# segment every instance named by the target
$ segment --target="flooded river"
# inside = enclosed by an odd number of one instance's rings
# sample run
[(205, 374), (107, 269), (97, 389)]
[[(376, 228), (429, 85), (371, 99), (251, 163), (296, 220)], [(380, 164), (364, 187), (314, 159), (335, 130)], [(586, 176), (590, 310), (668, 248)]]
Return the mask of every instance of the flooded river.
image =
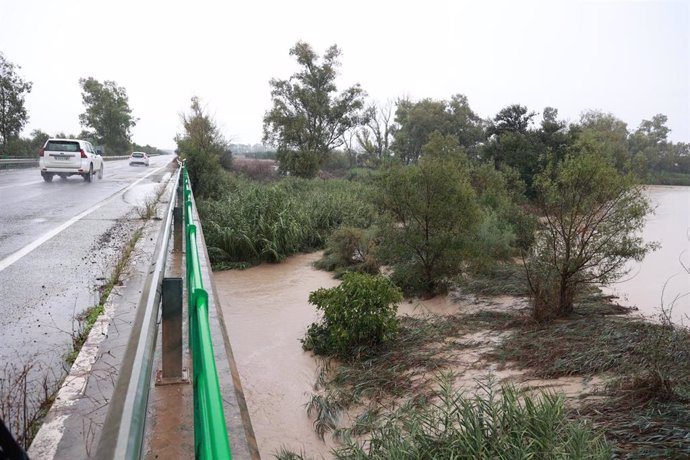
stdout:
[(686, 272), (682, 264), (690, 269), (690, 187), (660, 186), (648, 187), (649, 196), (656, 213), (648, 217), (643, 233), (645, 241), (656, 241), (661, 243), (661, 248), (650, 254), (641, 262), (631, 262), (631, 272), (619, 282), (609, 287), (611, 292), (620, 296), (620, 303), (629, 306), (636, 306), (644, 316), (655, 316), (659, 314), (663, 299), (664, 308), (673, 305), (673, 320), (679, 323), (683, 318), (688, 325), (686, 315), (690, 315), (690, 273)]
[[(316, 375), (316, 363), (311, 354), (302, 351), (300, 341), (310, 324), (318, 319), (316, 308), (308, 303), (309, 293), (321, 287), (333, 287), (339, 283), (329, 273), (313, 269), (312, 264), (321, 254), (296, 255), (281, 264), (266, 264), (246, 270), (216, 272), (214, 276), (256, 436), (262, 458), (271, 459), (282, 446), (313, 458), (331, 458), (329, 452), (333, 446), (327, 435), (325, 443), (317, 437), (307, 416), (305, 406), (311, 394)], [(690, 290), (690, 274), (685, 273), (679, 259), (690, 268), (690, 251), (688, 240), (690, 225), (690, 187), (650, 187), (649, 192), (657, 213), (648, 219), (643, 235), (647, 240), (660, 241), (663, 248), (651, 254), (640, 264), (636, 263), (626, 280), (613, 286), (612, 291), (621, 296), (621, 303), (638, 306), (641, 312), (649, 316), (657, 312), (665, 282), (664, 304), (668, 305), (677, 297), (673, 316), (678, 320), (685, 314), (690, 314), (690, 296), (681, 297)], [(456, 313), (460, 307), (443, 296), (426, 301), (400, 304), (399, 313), (408, 314), (431, 312), (438, 314)], [(580, 381), (573, 383), (577, 391), (582, 386)]]

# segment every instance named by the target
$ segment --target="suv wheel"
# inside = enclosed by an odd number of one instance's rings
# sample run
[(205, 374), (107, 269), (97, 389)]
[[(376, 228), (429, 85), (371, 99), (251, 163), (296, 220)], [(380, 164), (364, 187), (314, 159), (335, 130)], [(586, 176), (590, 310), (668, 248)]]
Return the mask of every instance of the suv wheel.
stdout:
[(43, 172), (41, 174), (45, 182), (52, 182), (53, 178), (53, 173), (49, 173)]
[(102, 163), (98, 173), (98, 178), (99, 180), (103, 178), (104, 169), (104, 165)]
[(90, 165), (89, 170), (89, 172), (84, 174), (83, 177), (85, 181), (90, 182), (91, 182), (93, 175), (93, 165)]

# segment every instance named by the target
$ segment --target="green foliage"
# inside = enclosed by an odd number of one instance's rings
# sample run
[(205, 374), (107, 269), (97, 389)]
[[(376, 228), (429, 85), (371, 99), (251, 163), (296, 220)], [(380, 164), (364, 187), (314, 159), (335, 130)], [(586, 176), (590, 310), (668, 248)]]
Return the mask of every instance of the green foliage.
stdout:
[(451, 101), (426, 99), (416, 102), (404, 99), (399, 101), (394, 119), (399, 126), (393, 131), (394, 141), (391, 148), (396, 153), (396, 157), (408, 164), (415, 162), (421, 156), (423, 146), (429, 142), (432, 133), (437, 132), (444, 136), (451, 136), (455, 138), (458, 144), (472, 152), (476, 145), (484, 139), (483, 121), (470, 109), (466, 96), (460, 94), (452, 96)]
[(379, 263), (375, 256), (377, 244), (375, 236), (377, 230), (373, 229), (366, 230), (349, 227), (342, 227), (334, 231), (332, 235), (328, 238), (323, 257), (315, 263), (315, 267), (329, 271), (336, 271), (336, 276), (341, 276), (343, 272), (351, 271), (375, 274), (379, 273)]
[(453, 458), (480, 459), (514, 458), (567, 459), (572, 458), (611, 459), (611, 449), (602, 435), (594, 431), (587, 425), (570, 421), (566, 415), (566, 410), (562, 396), (546, 392), (535, 396), (523, 392), (508, 384), (495, 389), (491, 383), (483, 384), (480, 392), (473, 396), (468, 396), (454, 389), (450, 382), (450, 377), (441, 378), (438, 400), (424, 401), (411, 401), (386, 418), (371, 434), (371, 438), (361, 444), (348, 438), (346, 446), (336, 451), (336, 459), (449, 459)]
[(18, 137), (21, 131), (28, 121), (28, 114), (25, 107), (25, 98), (26, 94), (30, 93), (32, 88), (32, 82), (26, 81), (20, 76), (16, 72), (20, 67), (7, 60), (4, 55), (0, 51), (0, 144), (4, 153), (9, 153), (8, 148), (11, 140)]
[(214, 121), (201, 105), (200, 99), (195, 96), (191, 100), (190, 114), (181, 114), (181, 119), (185, 132), (176, 136), (176, 140), (180, 157), (184, 160), (189, 173), (192, 190), (197, 198), (219, 198), (224, 194), (229, 180), (220, 163), (221, 156), (227, 151), (227, 144), (217, 127)]
[(467, 255), (481, 218), (481, 213), (473, 190), (469, 183), (467, 170), (461, 169), (461, 154), (445, 155), (430, 154), (423, 156), (416, 165), (391, 167), (379, 180), (378, 205), (383, 212), (381, 254), (385, 262), (391, 265), (395, 282), (407, 292), (432, 293), (444, 288), (444, 280), (460, 272), (463, 261)]
[(291, 254), (322, 248), (330, 234), (342, 225), (365, 228), (371, 225), (373, 212), (369, 196), (371, 187), (338, 179), (329, 181), (288, 178), (275, 183), (264, 184), (237, 179), (223, 196), (217, 199), (199, 200), (198, 205), (204, 228), (205, 236), (211, 259), (215, 266), (230, 266), (239, 264), (280, 261)]
[(304, 178), (312, 178), (316, 176), (319, 170), (321, 163), (321, 159), (316, 151), (312, 151), (277, 150), (276, 158), (279, 164), (279, 173), (286, 174)]
[(313, 351), (317, 354), (350, 358), (357, 355), (363, 347), (377, 346), (393, 338), (397, 334), (398, 325), (396, 317), (397, 303), (402, 301), (402, 294), (389, 279), (379, 275), (371, 275), (364, 273), (346, 273), (340, 285), (329, 289), (322, 288), (309, 294), (309, 302), (324, 314), (321, 323), (313, 323), (309, 328), (305, 337), (302, 341), (304, 349)]
[(102, 83), (92, 77), (79, 79), (79, 83), (82, 90), (82, 99), (86, 111), (78, 116), (81, 125), (92, 130), (89, 134), (89, 138), (94, 140), (96, 144), (104, 145), (106, 150), (122, 154), (129, 150), (131, 135), (130, 130), (136, 125), (137, 119), (132, 116), (125, 88), (117, 85), (114, 81), (106, 81)]
[(302, 69), (287, 80), (272, 79), (270, 83), (273, 106), (264, 116), (264, 142), (277, 147), (281, 171), (301, 177), (314, 177), (328, 153), (343, 144), (343, 134), (366, 121), (363, 98), (365, 94), (358, 83), (338, 94), (335, 82), (341, 51), (335, 44), (326, 51), (321, 64), (317, 62), (319, 58), (308, 43), (299, 41), (290, 51), (290, 55), (295, 57)]
[(46, 133), (40, 130), (32, 130), (30, 138), (26, 138), (14, 137), (10, 139), (8, 146), (5, 152), (10, 154), (11, 156), (28, 157), (36, 157), (40, 148), (42, 148), (46, 141), (50, 136)]
[[(485, 220), (479, 233), (478, 257), (483, 264), (490, 263), (492, 259), (505, 259), (511, 255), (515, 246), (522, 250), (527, 250), (532, 244), (536, 227), (536, 219), (520, 207), (520, 203), (524, 202), (525, 183), (521, 180), (517, 171), (509, 167), (497, 170), (490, 164), (484, 163), (474, 167), (471, 172), (471, 183), (478, 196), (478, 201), (485, 214)], [(487, 260), (486, 256), (491, 254), (495, 255)]]
[(527, 265), (535, 302), (535, 318), (542, 320), (555, 316), (563, 316), (572, 312), (575, 295), (587, 284), (611, 282), (625, 273), (625, 262), (630, 259), (641, 260), (645, 254), (657, 246), (653, 243), (645, 243), (640, 234), (646, 216), (651, 210), (650, 205), (641, 188), (636, 186), (633, 176), (619, 174), (611, 162), (597, 155), (586, 153), (577, 156), (573, 155), (557, 166), (551, 166), (543, 173), (538, 176), (535, 182), (538, 192), (537, 203), (543, 216), (543, 227), (536, 235), (536, 241)]

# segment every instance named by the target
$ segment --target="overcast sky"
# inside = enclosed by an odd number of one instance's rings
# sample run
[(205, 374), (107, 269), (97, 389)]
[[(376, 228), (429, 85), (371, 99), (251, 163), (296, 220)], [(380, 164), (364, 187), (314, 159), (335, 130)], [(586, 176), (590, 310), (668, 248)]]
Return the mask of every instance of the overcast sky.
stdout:
[(371, 101), (383, 102), (397, 97), (448, 99), (455, 93), (466, 94), (473, 110), (483, 118), (493, 117), (501, 108), (516, 102), (540, 113), (546, 105), (558, 108), (560, 118), (575, 122), (584, 110), (598, 109), (623, 119), (631, 130), (657, 113), (668, 115), (672, 141), (690, 142), (690, 1), (413, 1), (348, 0), (232, 1), (191, 0), (177, 1), (131, 0), (109, 1), (0, 0), (0, 49), (7, 59), (23, 68), (18, 72), (35, 85), (25, 101), (31, 118), (23, 136), (38, 128), (52, 135), (60, 131), (79, 134), (78, 115), (84, 110), (78, 80), (82, 77), (111, 80), (126, 89), (133, 113), (139, 120), (133, 131), (134, 142), (174, 149), (174, 135), (182, 130), (178, 115), (188, 109), (192, 95), (199, 96), (227, 138), (236, 143), (260, 143), (263, 117), (270, 104), (270, 78), (286, 79), (298, 69), (288, 50), (299, 40), (307, 41), (321, 56), (332, 43), (342, 49), (339, 90), (359, 81)]

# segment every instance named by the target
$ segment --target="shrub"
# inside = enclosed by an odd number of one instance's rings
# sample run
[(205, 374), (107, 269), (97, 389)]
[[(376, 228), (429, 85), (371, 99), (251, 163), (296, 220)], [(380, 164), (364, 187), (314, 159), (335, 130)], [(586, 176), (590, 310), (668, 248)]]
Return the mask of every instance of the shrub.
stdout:
[(375, 232), (351, 227), (341, 227), (328, 238), (326, 249), (322, 258), (315, 263), (316, 268), (336, 272), (336, 278), (348, 271), (362, 272), (376, 275), (379, 271), (379, 264), (375, 256), (375, 251), (377, 244), (374, 236)]
[(309, 294), (309, 302), (323, 312), (322, 322), (311, 324), (303, 341), (303, 349), (312, 351), (317, 354), (348, 358), (358, 355), (361, 348), (379, 345), (395, 336), (398, 325), (396, 317), (397, 305), (402, 299), (402, 294), (389, 279), (379, 275), (371, 275), (363, 273), (348, 273), (343, 276), (343, 282), (338, 286), (328, 289), (322, 288)]

